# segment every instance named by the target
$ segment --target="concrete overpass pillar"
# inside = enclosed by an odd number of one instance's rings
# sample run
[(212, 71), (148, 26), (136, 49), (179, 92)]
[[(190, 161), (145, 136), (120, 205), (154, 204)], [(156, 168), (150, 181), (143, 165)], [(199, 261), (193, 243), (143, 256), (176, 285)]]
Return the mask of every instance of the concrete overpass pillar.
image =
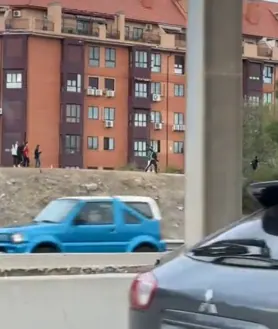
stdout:
[(199, 241), (204, 235), (211, 233), (237, 219), (241, 216), (242, 156), (242, 125), (241, 114), (242, 92), (242, 0), (188, 0), (189, 16), (187, 35), (187, 82), (186, 141), (185, 158), (186, 168), (185, 201), (185, 241), (189, 246)]

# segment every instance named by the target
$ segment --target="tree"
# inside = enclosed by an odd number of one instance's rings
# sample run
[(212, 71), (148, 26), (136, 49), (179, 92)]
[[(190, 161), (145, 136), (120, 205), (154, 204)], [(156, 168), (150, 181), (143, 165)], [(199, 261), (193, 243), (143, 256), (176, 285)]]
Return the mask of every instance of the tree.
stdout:
[[(251, 160), (256, 156), (258, 156), (260, 162), (260, 166), (268, 166), (272, 167), (276, 164), (276, 160), (278, 155), (276, 142), (274, 141), (270, 132), (274, 130), (274, 122), (276, 125), (275, 115), (272, 107), (264, 106), (258, 106), (254, 104), (245, 103), (243, 109), (243, 173), (244, 177), (248, 177), (251, 171), (250, 164)], [(278, 125), (277, 127), (277, 142), (278, 140)]]

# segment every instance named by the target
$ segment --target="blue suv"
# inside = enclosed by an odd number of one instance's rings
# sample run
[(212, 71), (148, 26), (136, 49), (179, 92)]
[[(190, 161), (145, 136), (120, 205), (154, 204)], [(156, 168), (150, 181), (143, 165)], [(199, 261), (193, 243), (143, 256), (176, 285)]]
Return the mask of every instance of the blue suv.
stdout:
[(118, 197), (66, 197), (57, 199), (49, 203), (38, 215), (32, 222), (24, 225), (0, 228), (0, 252), (11, 253), (51, 253), (55, 252), (72, 253), (111, 253), (134, 252), (162, 252), (166, 250), (166, 245), (165, 241), (161, 240), (161, 217), (159, 209), (156, 202), (152, 198), (133, 196), (120, 196)]

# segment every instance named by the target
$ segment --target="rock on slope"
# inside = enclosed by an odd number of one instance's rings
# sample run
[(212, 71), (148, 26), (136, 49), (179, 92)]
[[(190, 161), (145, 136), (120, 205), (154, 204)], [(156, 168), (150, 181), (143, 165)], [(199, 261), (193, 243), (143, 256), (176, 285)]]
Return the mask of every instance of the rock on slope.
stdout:
[(183, 176), (179, 175), (168, 175), (137, 172), (117, 171), (70, 170), (58, 169), (42, 169), (42, 173), (38, 169), (30, 168), (2, 168), (0, 171), (0, 210), (1, 214), (0, 221), (0, 226), (18, 223), (24, 223), (29, 221), (51, 200), (63, 196), (86, 195), (136, 195), (149, 196), (155, 198), (160, 206), (163, 217), (163, 234), (165, 238), (169, 238), (178, 239), (183, 237), (183, 223), (184, 187)]

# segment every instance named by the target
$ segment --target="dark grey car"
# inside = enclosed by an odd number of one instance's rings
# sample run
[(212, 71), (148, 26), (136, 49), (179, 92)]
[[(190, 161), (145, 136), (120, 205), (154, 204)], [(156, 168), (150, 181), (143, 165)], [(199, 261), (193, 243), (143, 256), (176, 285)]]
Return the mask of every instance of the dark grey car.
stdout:
[(251, 184), (251, 193), (262, 203), (263, 209), (219, 232), (209, 237), (188, 251), (182, 253), (173, 259), (163, 264), (164, 260), (150, 272), (139, 275), (132, 284), (130, 292), (129, 329), (217, 329), (256, 329), (270, 328), (276, 329), (278, 325), (278, 181)]

